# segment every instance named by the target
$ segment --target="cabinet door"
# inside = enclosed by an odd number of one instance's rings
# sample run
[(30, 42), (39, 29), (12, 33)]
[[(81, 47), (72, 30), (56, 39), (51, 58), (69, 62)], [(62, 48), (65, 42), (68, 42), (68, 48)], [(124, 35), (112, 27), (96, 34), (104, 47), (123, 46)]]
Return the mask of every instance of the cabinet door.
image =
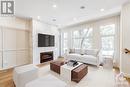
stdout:
[(0, 52), (2, 49), (2, 30), (0, 26)]
[(6, 50), (16, 50), (16, 30), (14, 29), (3, 29), (3, 49)]
[(20, 30), (15, 33), (17, 33), (16, 36), (16, 41), (17, 43), (16, 42), (17, 48), (18, 49), (28, 49), (29, 42), (29, 38), (28, 33), (29, 32)]
[(2, 30), (0, 26), (0, 69), (2, 69)]
[(2, 52), (0, 50), (0, 69), (2, 69)]
[(17, 51), (17, 65), (22, 65), (30, 63), (29, 62), (29, 55), (27, 54), (29, 54), (28, 50), (25, 50), (21, 51)]
[(16, 66), (16, 51), (7, 51), (3, 52), (3, 68), (10, 68)]

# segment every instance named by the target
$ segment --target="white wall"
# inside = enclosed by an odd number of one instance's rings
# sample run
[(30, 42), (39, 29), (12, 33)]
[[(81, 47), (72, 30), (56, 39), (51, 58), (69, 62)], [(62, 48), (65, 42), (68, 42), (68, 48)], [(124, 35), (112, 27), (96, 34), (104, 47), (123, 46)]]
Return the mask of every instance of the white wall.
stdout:
[(120, 54), (121, 52), (121, 61), (120, 64), (121, 62), (120, 67), (121, 72), (122, 72), (126, 75), (124, 76), (130, 77), (130, 54), (125, 54), (124, 49), (126, 48), (130, 50), (130, 37), (129, 39), (130, 35), (130, 3), (126, 4), (125, 4), (122, 9), (121, 14), (121, 47), (120, 52), (121, 50)]
[[(53, 51), (54, 60), (55, 59), (57, 59), (59, 55), (59, 32), (57, 28), (58, 27), (53, 26), (49, 24), (47, 24), (43, 22), (37, 20), (33, 20), (32, 23), (32, 34), (33, 48), (33, 61), (32, 59), (33, 64), (39, 64), (40, 62), (40, 53), (42, 52)], [(47, 34), (51, 35), (55, 35), (55, 47), (38, 47), (38, 33)]]
[[(79, 30), (87, 28), (91, 28), (92, 26), (93, 30), (93, 39), (92, 37), (93, 43), (93, 48), (96, 49), (101, 49), (101, 43), (100, 30), (100, 26), (111, 24), (116, 24), (116, 29), (115, 44), (115, 50), (114, 61), (116, 62), (115, 65), (116, 66), (120, 67), (119, 66), (120, 56), (120, 50), (119, 52), (120, 47), (120, 43), (119, 45), (120, 39), (119, 40), (120, 33), (119, 35), (120, 31), (120, 23), (119, 25), (120, 21), (120, 16), (118, 15), (116, 16), (110, 17), (97, 20), (93, 21), (86, 22), (84, 23), (71, 26), (67, 27), (61, 29), (61, 33), (66, 32), (70, 33), (69, 34), (69, 39), (72, 38), (70, 34), (73, 34), (70, 32), (76, 31), (74, 30)], [(72, 46), (72, 44), (70, 40), (68, 42), (68, 47), (71, 48)], [(63, 55), (62, 52), (61, 55)]]

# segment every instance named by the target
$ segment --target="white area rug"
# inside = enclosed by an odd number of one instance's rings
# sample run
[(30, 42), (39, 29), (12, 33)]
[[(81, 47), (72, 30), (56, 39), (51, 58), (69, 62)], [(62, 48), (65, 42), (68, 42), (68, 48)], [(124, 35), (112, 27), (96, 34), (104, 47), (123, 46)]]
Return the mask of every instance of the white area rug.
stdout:
[[(88, 69), (89, 70), (87, 75), (78, 83), (72, 82), (68, 84), (69, 86), (74, 87), (115, 87), (114, 84), (115, 86), (114, 82), (115, 84), (114, 75), (114, 71), (113, 73), (112, 69), (105, 69), (101, 67), (99, 68), (93, 66), (89, 66)], [(51, 74), (62, 80), (62, 79), (59, 74), (56, 73), (52, 71), (50, 71), (50, 68), (48, 64), (47, 66), (45, 66), (41, 68), (40, 67), (39, 74), (40, 76), (44, 76), (50, 74)]]

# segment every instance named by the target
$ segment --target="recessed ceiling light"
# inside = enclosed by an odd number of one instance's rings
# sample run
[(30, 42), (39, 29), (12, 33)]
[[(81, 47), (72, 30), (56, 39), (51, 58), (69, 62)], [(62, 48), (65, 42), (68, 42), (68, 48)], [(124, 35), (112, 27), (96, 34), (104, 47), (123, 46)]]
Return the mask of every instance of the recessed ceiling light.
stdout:
[(53, 20), (52, 18), (52, 21), (56, 21), (55, 17)]
[(105, 9), (100, 9), (101, 12), (105, 11), (103, 10)]
[(85, 6), (81, 6), (80, 9), (85, 9)]
[(51, 7), (56, 8), (58, 6), (55, 4)]

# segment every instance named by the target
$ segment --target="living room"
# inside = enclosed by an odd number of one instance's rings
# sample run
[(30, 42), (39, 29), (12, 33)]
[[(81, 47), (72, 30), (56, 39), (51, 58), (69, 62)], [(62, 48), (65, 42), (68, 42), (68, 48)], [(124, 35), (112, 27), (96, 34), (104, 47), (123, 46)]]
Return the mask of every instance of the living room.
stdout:
[(99, 1), (91, 0), (68, 0), (34, 0), (33, 2), (30, 0), (20, 0), (14, 1), (0, 0), (1, 7), (0, 28), (0, 87), (44, 87), (42, 86), (51, 87), (108, 87), (130, 87), (130, 68), (128, 67), (130, 64), (129, 62), (130, 46), (129, 44), (130, 40), (128, 39), (130, 31), (129, 28), (130, 28), (129, 24), (130, 20), (129, 18), (130, 14), (130, 4), (129, 0), (97, 0)]

